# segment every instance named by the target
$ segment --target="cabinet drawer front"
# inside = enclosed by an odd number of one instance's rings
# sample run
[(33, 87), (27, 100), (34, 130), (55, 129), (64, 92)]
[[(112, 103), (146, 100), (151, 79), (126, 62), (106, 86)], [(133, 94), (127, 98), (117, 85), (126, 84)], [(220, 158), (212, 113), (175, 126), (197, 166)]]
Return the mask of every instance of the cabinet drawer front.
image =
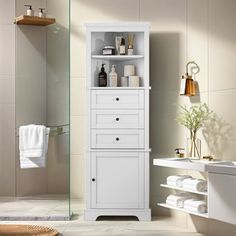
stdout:
[(142, 110), (92, 110), (92, 119), (91, 117), (92, 124), (92, 128), (108, 128), (112, 129), (119, 128), (144, 128), (144, 111)]
[(144, 131), (142, 130), (94, 130), (96, 129), (92, 130), (92, 148), (140, 148), (144, 148)]
[(92, 200), (92, 208), (144, 208), (144, 179), (145, 167), (144, 154), (136, 152), (95, 152), (92, 154), (91, 167), (91, 178)]
[(92, 103), (91, 105), (93, 109), (140, 109), (144, 108), (144, 91), (140, 90), (128, 90), (130, 91), (122, 90), (116, 91), (112, 90), (108, 91), (102, 90), (95, 90), (97, 91), (92, 91)]

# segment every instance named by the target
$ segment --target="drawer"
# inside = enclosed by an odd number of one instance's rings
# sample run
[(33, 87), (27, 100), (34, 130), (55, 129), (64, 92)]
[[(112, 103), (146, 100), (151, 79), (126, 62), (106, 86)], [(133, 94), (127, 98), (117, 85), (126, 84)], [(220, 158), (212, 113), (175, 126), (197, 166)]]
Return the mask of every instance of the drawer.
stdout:
[(105, 128), (109, 129), (124, 128), (144, 128), (144, 110), (92, 110), (92, 115), (91, 120), (92, 124), (92, 128)]
[(91, 137), (92, 139), (92, 148), (115, 148), (144, 148), (144, 130), (98, 130), (94, 129), (93, 128)]
[(144, 91), (142, 90), (93, 90), (91, 91), (92, 95), (92, 103), (91, 105), (92, 109), (140, 109), (144, 108)]

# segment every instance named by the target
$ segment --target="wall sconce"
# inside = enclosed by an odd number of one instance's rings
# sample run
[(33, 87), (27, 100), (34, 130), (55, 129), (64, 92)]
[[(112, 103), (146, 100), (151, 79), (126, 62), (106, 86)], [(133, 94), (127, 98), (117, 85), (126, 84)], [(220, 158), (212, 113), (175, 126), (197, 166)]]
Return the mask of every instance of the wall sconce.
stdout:
[[(196, 83), (192, 77), (192, 73), (193, 74), (195, 75), (199, 73), (200, 69), (200, 67), (193, 61), (191, 61), (186, 64), (186, 74), (182, 76), (180, 90), (180, 95), (191, 96), (195, 96), (196, 94)], [(191, 75), (189, 75), (188, 70), (189, 69), (189, 65), (193, 65), (195, 66), (191, 67)], [(198, 69), (195, 71), (193, 71), (194, 68)]]

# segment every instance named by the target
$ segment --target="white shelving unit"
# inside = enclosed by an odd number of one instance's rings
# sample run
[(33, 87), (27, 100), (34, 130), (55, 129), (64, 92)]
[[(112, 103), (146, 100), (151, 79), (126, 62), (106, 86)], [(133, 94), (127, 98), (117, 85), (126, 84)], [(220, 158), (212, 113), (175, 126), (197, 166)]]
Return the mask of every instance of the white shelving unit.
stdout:
[[(207, 162), (191, 161), (189, 161), (186, 157), (185, 159), (177, 158), (159, 158), (153, 160), (153, 164), (157, 166), (173, 168), (180, 169), (192, 170), (193, 171), (206, 172), (207, 170)], [(160, 186), (166, 188), (178, 191), (187, 192), (199, 195), (203, 198), (206, 198), (207, 202), (209, 197), (208, 192), (204, 192), (194, 191), (188, 189), (176, 187), (177, 186), (172, 186), (165, 184), (160, 184)], [(206, 218), (210, 218), (208, 213), (204, 213), (203, 214), (196, 212), (190, 211), (183, 208), (176, 207), (165, 203), (157, 203), (157, 205), (166, 208), (177, 210), (188, 213), (194, 215)], [(209, 205), (208, 207), (208, 211), (209, 213)]]
[[(149, 206), (149, 156), (150, 152), (149, 141), (149, 92), (150, 88), (149, 81), (149, 23), (144, 23), (140, 22), (136, 23), (123, 22), (121, 23), (105, 23), (87, 24), (87, 85), (88, 123), (87, 128), (88, 132), (87, 147), (88, 151), (86, 160), (87, 168), (85, 220), (95, 220), (99, 216), (106, 215), (135, 216), (142, 220), (148, 221), (151, 220), (151, 212)], [(135, 65), (136, 73), (140, 78), (140, 87), (98, 87), (98, 74), (103, 62), (105, 65), (105, 70), (108, 76), (112, 64), (116, 64), (116, 70), (119, 78), (124, 75), (124, 65), (129, 64)], [(134, 55), (116, 55), (106, 56), (102, 55), (102, 50), (104, 46), (115, 46), (115, 36), (124, 36), (128, 33), (134, 34)]]

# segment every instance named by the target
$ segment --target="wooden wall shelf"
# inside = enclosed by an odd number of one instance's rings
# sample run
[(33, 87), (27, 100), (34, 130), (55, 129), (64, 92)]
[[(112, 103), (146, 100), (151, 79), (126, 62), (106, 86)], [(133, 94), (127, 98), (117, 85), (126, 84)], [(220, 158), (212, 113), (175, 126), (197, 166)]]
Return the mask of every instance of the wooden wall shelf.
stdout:
[(32, 16), (23, 15), (16, 17), (14, 22), (15, 24), (24, 25), (28, 25), (43, 26), (47, 26), (51, 24), (53, 24), (57, 21), (56, 20), (55, 18), (41, 18), (36, 16)]

